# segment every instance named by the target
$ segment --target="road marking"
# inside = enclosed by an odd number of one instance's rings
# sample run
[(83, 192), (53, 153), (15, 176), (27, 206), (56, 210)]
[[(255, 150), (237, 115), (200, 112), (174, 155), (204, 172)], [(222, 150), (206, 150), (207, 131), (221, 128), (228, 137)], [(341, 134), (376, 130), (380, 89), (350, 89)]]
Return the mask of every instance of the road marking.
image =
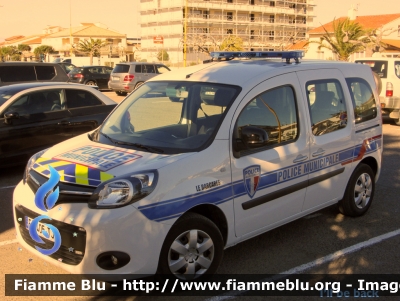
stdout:
[[(400, 229), (375, 237), (363, 242), (356, 244), (323, 257), (318, 259), (285, 271), (270, 278), (263, 279), (258, 282), (265, 282), (273, 280), (277, 280), (284, 277), (284, 275), (297, 274), (306, 271), (310, 269), (332, 261), (337, 259), (341, 257), (355, 252), (362, 249), (376, 244), (388, 239), (396, 236), (400, 234)], [(246, 292), (247, 291), (241, 291), (237, 293), (226, 293), (230, 295), (226, 295), (224, 294), (207, 299), (207, 301), (218, 301), (231, 299)]]
[(18, 185), (14, 185), (10, 186), (0, 187), (0, 189), (4, 189), (13, 188), (17, 186)]
[(1, 242), (0, 241), (0, 246), (8, 245), (11, 244), (16, 243), (19, 241), (16, 239), (12, 239), (14, 240), (9, 240)]

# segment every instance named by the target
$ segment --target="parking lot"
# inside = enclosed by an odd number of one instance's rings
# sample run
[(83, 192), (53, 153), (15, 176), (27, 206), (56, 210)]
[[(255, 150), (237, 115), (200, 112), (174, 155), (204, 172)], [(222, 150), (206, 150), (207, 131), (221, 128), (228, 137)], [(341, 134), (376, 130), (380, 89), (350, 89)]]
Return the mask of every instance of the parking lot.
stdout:
[[(342, 274), (399, 274), (398, 264), (400, 257), (397, 247), (400, 243), (400, 206), (398, 194), (400, 183), (400, 163), (398, 151), (400, 147), (400, 127), (386, 121), (383, 127), (384, 139), (384, 152), (381, 176), (377, 185), (373, 204), (367, 214), (359, 218), (346, 217), (338, 213), (336, 206), (332, 206), (318, 212), (227, 249), (218, 272), (222, 274), (260, 274), (260, 281), (264, 274), (295, 273)], [(14, 187), (22, 178), (24, 166), (0, 170), (0, 200), (2, 207), (0, 214), (0, 255), (3, 260), (1, 266), (0, 295), (4, 297), (4, 274), (64, 274), (64, 271), (43, 261), (30, 252), (20, 247), (16, 241), (12, 213), (12, 195)], [(94, 300), (96, 297), (40, 297), (40, 299), (59, 300)], [(103, 92), (118, 102), (125, 98), (112, 92)], [(38, 297), (7, 297), (6, 300), (36, 300)], [(104, 297), (104, 300), (118, 300), (113, 297)], [(138, 301), (144, 297), (130, 298)], [(215, 299), (223, 301), (224, 297), (219, 297)], [(181, 298), (190, 300), (188, 296)]]

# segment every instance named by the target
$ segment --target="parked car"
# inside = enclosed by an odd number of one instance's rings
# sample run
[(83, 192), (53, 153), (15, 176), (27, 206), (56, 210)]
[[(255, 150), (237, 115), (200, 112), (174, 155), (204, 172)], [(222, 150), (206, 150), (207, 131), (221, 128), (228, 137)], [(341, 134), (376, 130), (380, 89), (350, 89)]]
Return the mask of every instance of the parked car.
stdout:
[(60, 63), (56, 63), (61, 66), (67, 74), (75, 68), (76, 68), (76, 66), (70, 63), (66, 62), (58, 62)]
[(7, 62), (3, 63), (0, 63), (0, 86), (14, 84), (18, 83), (37, 82), (67, 82), (69, 79), (65, 71), (59, 64), (55, 63), (27, 62)]
[(147, 63), (141, 62), (130, 62), (124, 63), (116, 64), (110, 76), (108, 85), (110, 89), (116, 92), (117, 95), (125, 95), (138, 87), (144, 83), (145, 81), (158, 75), (170, 71), (168, 67), (162, 64)]
[(81, 67), (77, 67), (70, 71), (68, 74), (71, 82), (83, 84), (91, 86), (97, 86), (101, 89), (108, 89), (108, 83), (110, 76), (111, 71), (112, 72), (113, 68), (105, 66), (85, 66)]
[(0, 87), (0, 167), (25, 163), (28, 158), (36, 152), (67, 139), (94, 129), (99, 126), (116, 105), (116, 103), (94, 88), (77, 84), (59, 83), (27, 83)]
[[(94, 274), (113, 280), (112, 274), (128, 275), (133, 278), (158, 272), (182, 279), (195, 279), (217, 270), (225, 249), (260, 234), (337, 203), (341, 213), (354, 217), (366, 214), (373, 201), (376, 182), (380, 176), (382, 155), (382, 118), (373, 74), (369, 67), (358, 64), (327, 61), (300, 61), (301, 52), (212, 53), (215, 62), (169, 72), (151, 79), (135, 90), (110, 114), (101, 126), (87, 135), (78, 136), (34, 155), (28, 162), (24, 178), (14, 190), (13, 209), (18, 241), (23, 248), (71, 273)], [(51, 206), (46, 213), (52, 219), (43, 220), (45, 195), (58, 186), (61, 194), (52, 196)], [(362, 102), (354, 102), (354, 93), (361, 93)], [(170, 102), (169, 97), (184, 98), (179, 102)], [(243, 261), (250, 261), (249, 254), (243, 252)], [(52, 232), (40, 233), (51, 226)], [(367, 217), (358, 222), (365, 224)], [(160, 96), (148, 98), (148, 94)], [(56, 210), (61, 204), (63, 211)], [(235, 56), (245, 58), (232, 60)]]
[[(400, 58), (384, 57), (370, 57), (368, 58), (356, 59), (355, 62), (367, 65), (371, 67), (372, 71), (378, 75), (380, 79), (382, 88), (380, 92), (380, 100), (382, 108), (383, 113), (389, 117), (389, 118), (394, 119), (397, 125), (400, 125)], [(359, 101), (363, 101), (356, 98), (356, 102)]]

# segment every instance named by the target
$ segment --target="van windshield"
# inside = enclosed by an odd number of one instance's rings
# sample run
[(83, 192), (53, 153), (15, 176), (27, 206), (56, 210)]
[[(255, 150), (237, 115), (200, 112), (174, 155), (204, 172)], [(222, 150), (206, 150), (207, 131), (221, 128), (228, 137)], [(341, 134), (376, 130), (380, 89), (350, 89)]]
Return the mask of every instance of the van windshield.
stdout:
[(162, 81), (164, 82), (150, 82), (146, 83), (131, 93), (116, 109), (103, 124), (95, 139), (103, 143), (152, 152), (171, 154), (200, 151), (208, 146), (212, 141), (229, 107), (240, 91), (239, 87), (235, 86), (196, 82)]

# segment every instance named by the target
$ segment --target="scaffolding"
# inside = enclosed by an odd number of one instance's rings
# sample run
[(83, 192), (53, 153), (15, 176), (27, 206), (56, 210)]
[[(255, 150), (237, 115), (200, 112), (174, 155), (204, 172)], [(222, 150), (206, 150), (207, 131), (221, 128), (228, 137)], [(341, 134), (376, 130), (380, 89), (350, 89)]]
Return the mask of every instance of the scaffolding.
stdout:
[[(242, 39), (245, 50), (253, 51), (274, 50), (281, 50), (285, 48), (291, 43), (306, 39), (306, 33), (313, 28), (314, 6), (314, 0), (281, 0), (277, 1), (265, 0), (187, 0), (187, 19), (185, 15), (185, 1), (179, 0), (156, 0), (150, 4), (149, 0), (142, 0), (142, 42), (154, 38), (152, 28), (161, 33), (165, 41), (175, 38), (182, 39), (184, 34), (183, 25), (185, 19), (187, 23), (187, 46), (189, 51), (217, 50), (219, 44), (228, 36), (236, 36)], [(180, 51), (175, 39), (174, 45), (164, 45), (171, 51)]]

